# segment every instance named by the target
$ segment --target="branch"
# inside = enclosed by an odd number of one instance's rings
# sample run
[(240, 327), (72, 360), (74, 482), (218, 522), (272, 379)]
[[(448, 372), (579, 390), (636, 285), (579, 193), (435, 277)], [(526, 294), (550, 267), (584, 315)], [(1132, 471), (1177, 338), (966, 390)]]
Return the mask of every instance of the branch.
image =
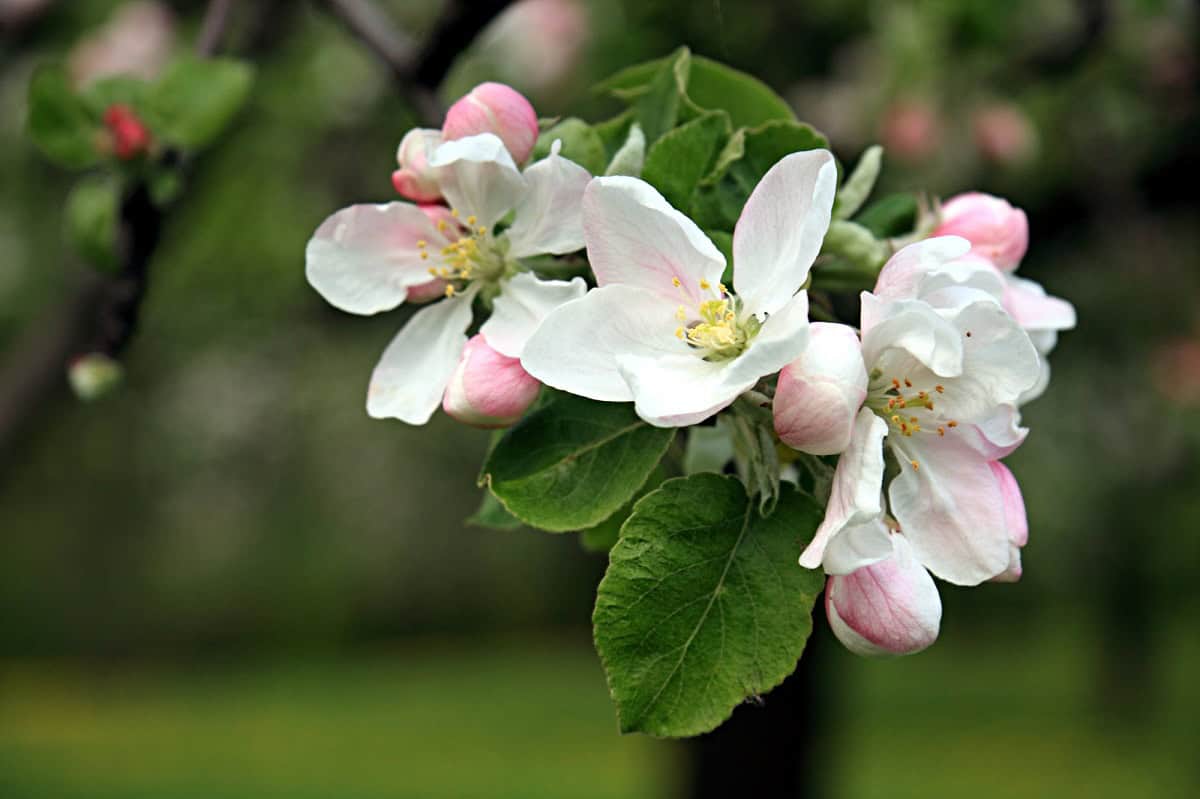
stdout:
[(425, 44), (419, 47), (411, 37), (396, 28), (372, 0), (324, 0), (329, 11), (388, 67), (399, 89), (428, 124), (440, 125), (444, 110), (436, 99), (435, 91), (447, 74), (455, 59), (501, 11), (509, 5), (510, 0), (448, 0), (445, 10)]

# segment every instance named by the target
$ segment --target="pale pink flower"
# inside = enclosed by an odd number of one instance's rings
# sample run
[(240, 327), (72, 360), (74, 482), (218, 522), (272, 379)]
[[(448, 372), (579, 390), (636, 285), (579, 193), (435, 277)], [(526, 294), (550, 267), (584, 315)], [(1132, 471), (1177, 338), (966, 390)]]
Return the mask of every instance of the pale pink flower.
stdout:
[(127, 3), (119, 6), (103, 26), (76, 44), (68, 58), (69, 71), (77, 85), (84, 86), (105, 78), (121, 75), (129, 75), (148, 80), (157, 76), (170, 58), (174, 40), (174, 21), (170, 10), (163, 3), (146, 1)]
[(868, 378), (861, 356), (861, 349), (856, 330), (846, 325), (819, 322), (809, 325), (809, 340), (803, 354), (784, 368), (779, 376), (773, 404), (775, 430), (783, 442), (796, 449), (818, 455), (836, 454), (845, 450), (849, 443), (854, 419), (866, 395)]
[(967, 239), (970, 243), (972, 252), (987, 259), (1004, 272), (1013, 272), (1024, 256), (1028, 246), (1028, 223), (1025, 213), (1001, 198), (978, 192), (971, 192), (954, 196), (942, 205), (940, 222), (931, 235), (936, 237), (954, 235)]

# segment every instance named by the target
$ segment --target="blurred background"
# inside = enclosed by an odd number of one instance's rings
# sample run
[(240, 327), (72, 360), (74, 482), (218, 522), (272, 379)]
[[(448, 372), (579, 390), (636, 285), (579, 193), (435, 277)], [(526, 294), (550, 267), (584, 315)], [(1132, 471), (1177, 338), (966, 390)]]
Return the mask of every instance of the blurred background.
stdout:
[[(260, 68), (251, 105), (221, 142), (193, 165), (184, 195), (168, 216), (121, 391), (92, 405), (76, 401), (61, 378), (15, 415), (18, 365), (71, 314), (69, 298), (86, 271), (63, 242), (61, 208), (75, 177), (48, 164), (23, 135), (26, 84), (36, 64), (64, 59), (78, 82), (115, 69), (151, 74), (195, 39), (204, 3), (0, 0), (0, 376), (0, 574), (0, 795), (7, 797), (247, 797), (672, 797), (687, 793), (695, 750), (688, 744), (620, 736), (590, 636), (590, 607), (605, 558), (584, 552), (575, 537), (463, 526), (481, 496), (473, 481), (488, 437), (438, 416), (423, 430), (368, 419), (363, 409), (366, 378), (406, 313), (356, 318), (329, 308), (303, 280), (303, 244), (326, 214), (353, 202), (390, 200), (396, 143), (415, 120), (379, 62), (317, 3), (276, 3), (267, 28), (240, 52)], [(1026, 410), (1032, 436), (1010, 461), (1027, 499), (1032, 532), (1021, 583), (961, 591), (944, 585), (942, 639), (928, 652), (896, 662), (861, 661), (838, 647), (819, 623), (812, 654), (819, 677), (803, 759), (816, 795), (843, 797), (1200, 796), (1200, 257), (1197, 5), (1183, 0), (980, 0), (768, 2), (525, 0), (510, 7), (453, 66), (442, 93), (452, 99), (482, 79), (506, 80), (528, 95), (542, 115), (598, 116), (615, 110), (586, 90), (599, 77), (683, 45), (763, 78), (830, 138), (844, 162), (875, 141), (887, 148), (880, 192), (923, 189), (943, 197), (971, 189), (1001, 194), (1029, 212), (1033, 242), (1020, 272), (1077, 305), (1080, 328), (1060, 338), (1050, 391)], [(379, 2), (396, 24), (419, 39), (439, 18), (440, 2)]]

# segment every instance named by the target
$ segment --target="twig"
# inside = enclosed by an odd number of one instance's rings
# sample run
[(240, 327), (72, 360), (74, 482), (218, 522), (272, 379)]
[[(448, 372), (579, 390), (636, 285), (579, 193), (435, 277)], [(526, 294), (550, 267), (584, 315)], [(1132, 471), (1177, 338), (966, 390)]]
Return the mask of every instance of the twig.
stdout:
[(233, 4), (233, 0), (210, 0), (205, 12), (195, 46), (196, 54), (204, 58), (215, 54), (224, 38)]

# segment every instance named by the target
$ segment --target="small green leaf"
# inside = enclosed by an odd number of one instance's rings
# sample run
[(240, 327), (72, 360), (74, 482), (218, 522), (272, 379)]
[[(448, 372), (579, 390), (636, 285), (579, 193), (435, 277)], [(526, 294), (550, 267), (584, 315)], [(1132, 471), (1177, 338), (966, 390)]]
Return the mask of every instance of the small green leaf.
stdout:
[(596, 526), (580, 531), (581, 544), (587, 551), (608, 552), (619, 538), (621, 527), (631, 514), (637, 501), (658, 487), (666, 478), (666, 471), (659, 465), (654, 470), (638, 492), (617, 511), (608, 518)]
[(665, 62), (647, 88), (633, 103), (636, 118), (643, 129), (647, 142), (651, 144), (675, 126), (686, 88), (685, 78), (691, 53), (685, 48), (680, 48)]
[(98, 162), (97, 138), (100, 132), (99, 123), (83, 100), (72, 88), (64, 71), (59, 66), (47, 66), (37, 69), (31, 80), (28, 93), (28, 131), (31, 138), (47, 157), (66, 168), (81, 170)]
[(801, 568), (796, 560), (821, 520), (821, 508), (790, 485), (784, 487), (775, 513), (766, 518), (759, 515), (737, 478), (705, 473), (668, 481), (638, 502), (610, 556), (610, 565), (599, 587), (593, 620), (596, 645), (605, 668), (623, 732), (641, 731), (657, 736), (690, 736), (714, 729), (746, 698), (768, 692), (794, 670), (812, 628), (811, 610), (824, 583), (821, 573)]
[(630, 404), (598, 402), (566, 394), (556, 394), (545, 406), (528, 415), (502, 437), (486, 460), (480, 476), (480, 485), (488, 485), (509, 512), (529, 525), (554, 532), (584, 529), (600, 523), (619, 509), (644, 483), (669, 446), (675, 430), (652, 427), (637, 417)]
[(883, 148), (876, 145), (867, 149), (860, 158), (858, 164), (837, 193), (833, 213), (833, 219), (849, 219), (860, 209), (872, 190), (880, 172)]
[(889, 238), (903, 235), (912, 231), (915, 226), (918, 212), (918, 202), (913, 194), (893, 194), (874, 202), (859, 214), (856, 220), (859, 224), (871, 231), (877, 238)]
[(540, 134), (533, 153), (533, 160), (539, 160), (549, 155), (553, 142), (558, 139), (562, 142), (560, 155), (580, 165), (593, 175), (602, 174), (606, 161), (606, 151), (603, 141), (593, 128), (581, 119), (572, 117), (562, 121)]
[(244, 63), (229, 59), (188, 59), (175, 62), (151, 88), (147, 100), (147, 113), (152, 129), (168, 142), (189, 150), (198, 150), (208, 145), (222, 133), (248, 99), (253, 79), (253, 69)]
[(465, 520), (468, 525), (500, 530), (511, 530), (520, 528), (523, 524), (520, 520), (510, 514), (496, 498), (489, 491), (485, 491), (477, 511)]
[(783, 157), (793, 152), (828, 147), (828, 140), (809, 125), (792, 121), (770, 121), (756, 128), (743, 131), (741, 144), (742, 154), (735, 158), (737, 133), (716, 162), (728, 163), (723, 174), (710, 173), (698, 188), (691, 215), (702, 227), (732, 231), (747, 199), (764, 174)]
[(692, 196), (702, 178), (707, 175), (712, 164), (732, 132), (728, 115), (722, 111), (708, 112), (666, 133), (649, 148), (641, 177), (657, 188), (674, 207), (684, 209), (690, 208)]
[(878, 272), (887, 258), (888, 250), (884, 242), (877, 240), (871, 230), (859, 224), (845, 220), (834, 220), (829, 227), (822, 245), (821, 253), (838, 256), (854, 265), (855, 269), (865, 272)]
[(91, 175), (83, 178), (76, 184), (68, 197), (65, 208), (65, 221), (67, 236), (73, 247), (81, 257), (98, 270), (105, 272), (114, 272), (120, 267), (116, 250), (120, 201), (120, 187), (118, 181), (109, 176)]
[(796, 117), (790, 105), (759, 79), (702, 56), (694, 56), (691, 61), (687, 84), (687, 97), (701, 109), (722, 109), (728, 113), (735, 127), (754, 127), (770, 121), (795, 121)]
[(644, 166), (646, 153), (646, 141), (640, 125), (635, 122), (630, 126), (626, 140), (613, 156), (604, 172), (605, 176), (620, 175), (640, 177)]
[(102, 119), (104, 112), (112, 105), (119, 104), (128, 106), (136, 111), (140, 111), (150, 86), (143, 80), (123, 75), (102, 79), (87, 87), (82, 93), (82, 99), (87, 105), (95, 119)]
[(627, 109), (613, 118), (593, 124), (593, 129), (604, 144), (606, 152), (610, 157), (614, 156), (627, 140), (632, 124), (635, 124), (635, 116), (632, 109)]

